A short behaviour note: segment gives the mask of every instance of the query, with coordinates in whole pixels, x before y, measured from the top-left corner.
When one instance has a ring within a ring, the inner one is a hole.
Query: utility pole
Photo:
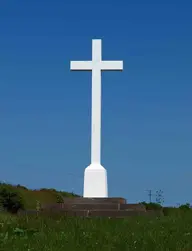
[[[153,193],[152,195],[152,190],[150,189],[151,190],[147,190],[149,198],[149,203],[153,202],[152,201],[152,199]]]
[[[155,196],[156,200],[156,203],[160,204],[164,203],[163,192],[164,191],[160,190],[156,191],[156,194],[153,194],[151,189],[149,190],[147,190],[149,199],[149,203],[153,202],[152,201],[152,196]]]

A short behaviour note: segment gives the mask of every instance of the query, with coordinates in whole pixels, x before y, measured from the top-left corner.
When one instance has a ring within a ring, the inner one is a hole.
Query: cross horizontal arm
[[[101,70],[110,70],[108,71],[113,70],[123,70],[123,61],[101,61]]]
[[[71,61],[70,64],[70,69],[73,70],[92,70],[92,61]]]

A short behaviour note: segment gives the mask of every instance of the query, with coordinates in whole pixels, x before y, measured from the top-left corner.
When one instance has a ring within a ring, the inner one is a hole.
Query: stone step
[[[88,198],[78,197],[75,197],[71,198],[62,198],[64,199],[64,203],[60,203],[46,204],[41,205],[42,209],[55,208],[62,207],[63,204],[74,204],[72,205],[81,204],[112,204],[110,203],[117,204],[126,204],[126,200],[122,198]]]
[[[121,204],[120,206],[120,210],[131,210],[140,211],[144,211],[145,212],[146,211],[146,207],[142,204]]]
[[[57,204],[50,205],[48,206],[43,208],[43,211],[48,211],[73,210],[112,210],[123,210],[130,211],[128,210],[142,211],[146,211],[146,209],[144,205],[138,204],[124,204],[106,203],[100,204],[102,203],[94,204],[81,204],[83,203],[77,204],[69,204],[59,203]]]
[[[57,209],[62,210],[107,210],[105,209],[112,210],[118,210],[120,205],[120,204],[111,203],[109,204],[105,203],[101,204],[100,203],[98,204],[62,204],[58,205],[55,207],[53,207],[49,209],[43,209],[46,210],[52,210],[50,211],[59,210]]]
[[[118,218],[122,218],[130,216],[153,216],[158,217],[163,216],[163,212],[159,210],[142,211],[136,210],[131,210],[131,209],[127,211],[125,210],[58,210],[53,212],[51,211],[43,211],[39,212],[39,216],[43,215],[46,216],[53,217],[58,215],[60,216],[75,217],[91,217],[89,218],[96,217],[101,217]],[[24,211],[20,211],[18,215],[20,216],[25,215],[31,215],[37,214],[36,210],[28,210]]]
[[[81,203],[86,204],[90,204],[97,203],[95,204],[102,203],[107,203],[107,204],[111,203],[115,203],[126,204],[126,200],[123,198],[119,197],[103,198],[90,198],[78,197],[74,197],[72,198],[62,198],[64,199],[64,203],[67,204],[71,203],[73,204],[77,204]]]
[[[121,218],[131,216],[142,216],[148,215],[146,212],[142,211],[136,211],[132,210],[128,211],[120,210],[64,210],[55,212],[57,215],[57,213],[62,216],[66,216],[70,217],[74,216],[81,217],[91,217],[89,218],[96,217],[104,217],[117,218]],[[49,212],[45,212],[46,215],[49,215]],[[44,214],[43,211],[42,214]]]

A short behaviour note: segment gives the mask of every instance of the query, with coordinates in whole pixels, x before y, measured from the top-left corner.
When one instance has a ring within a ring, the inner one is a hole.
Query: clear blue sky
[[[164,190],[165,205],[175,205],[179,203],[192,202],[192,36],[192,4],[184,1],[151,1],[145,4],[141,1],[93,1],[67,1],[52,0],[14,1],[1,1],[0,8],[0,169],[0,179],[12,183],[25,185],[30,188],[50,187],[82,194],[84,168],[90,164],[91,72],[70,72],[70,60],[91,60],[91,38],[103,38],[103,60],[124,60],[124,72],[103,72],[102,85],[102,164],[108,170],[109,196],[121,196],[132,202],[148,200],[146,189],[150,189],[154,192],[159,189]]]

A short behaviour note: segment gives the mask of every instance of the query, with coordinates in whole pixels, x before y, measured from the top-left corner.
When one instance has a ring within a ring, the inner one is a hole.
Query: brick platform
[[[139,215],[146,216],[159,216],[163,215],[162,212],[146,211],[145,205],[139,204],[126,204],[126,200],[122,198],[93,198],[95,199],[77,197],[79,198],[64,198],[64,203],[57,203],[53,204],[43,205],[39,214],[48,215],[52,215],[57,214],[72,217],[70,216],[88,217],[92,218],[93,217],[101,217],[118,218],[122,218],[130,216],[141,216]],[[37,212],[34,210],[28,210],[20,213],[20,215],[27,214],[33,214]]]
[[[123,198],[83,198],[77,197],[79,198],[64,198],[64,203],[61,203],[45,205],[42,208],[42,213],[57,213],[68,216],[72,216],[93,217],[111,217],[120,218],[128,216],[139,215],[146,215],[146,209],[144,205],[140,204],[126,204],[126,200]]]

